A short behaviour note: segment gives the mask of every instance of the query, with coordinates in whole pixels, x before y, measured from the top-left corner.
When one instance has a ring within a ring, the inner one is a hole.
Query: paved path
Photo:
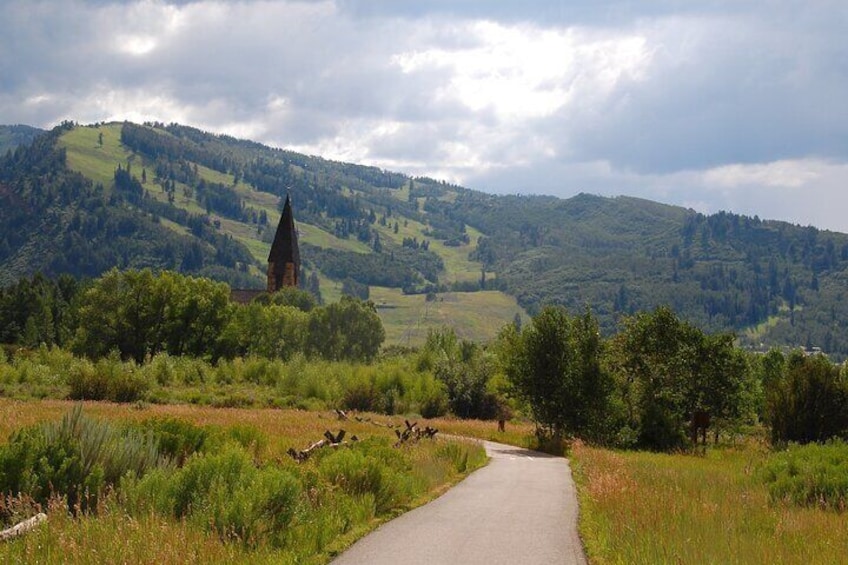
[[[586,560],[577,532],[577,502],[569,465],[566,459],[492,442],[483,442],[492,461],[485,467],[475,472],[438,499],[392,520],[356,543],[332,563],[339,565],[379,565],[383,564],[422,565],[457,564],[465,565],[522,564],[585,564]]]

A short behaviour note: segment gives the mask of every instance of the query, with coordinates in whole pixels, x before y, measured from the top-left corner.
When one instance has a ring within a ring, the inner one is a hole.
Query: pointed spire
[[[273,292],[284,286],[297,286],[297,280],[300,262],[297,234],[293,218],[290,196],[287,194],[282,214],[271,249],[268,260],[269,264],[268,271],[268,291]]]

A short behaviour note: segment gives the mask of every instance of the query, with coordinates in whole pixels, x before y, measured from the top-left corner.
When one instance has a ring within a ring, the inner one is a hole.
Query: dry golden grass
[[[90,416],[106,419],[137,422],[153,418],[174,418],[202,426],[210,425],[224,427],[239,425],[254,427],[269,439],[264,458],[282,458],[289,447],[304,448],[312,442],[319,440],[326,429],[336,432],[343,427],[349,435],[363,437],[378,436],[395,437],[392,428],[354,420],[340,421],[334,412],[316,412],[297,410],[222,408],[191,405],[147,405],[140,409],[133,405],[104,402],[84,402],[84,412]],[[70,401],[58,400],[22,401],[0,398],[0,442],[5,442],[12,432],[23,427],[49,420],[57,420],[77,403]],[[381,424],[402,425],[402,418],[371,414],[366,416]]]
[[[438,418],[427,420],[426,424],[439,429],[441,433],[492,441],[522,447],[530,447],[534,439],[534,427],[531,423],[523,421],[511,421],[506,423],[505,432],[498,432],[496,421],[466,420],[448,417],[449,418]]]
[[[770,503],[766,489],[755,473],[766,456],[765,450],[754,446],[710,451],[706,456],[656,454],[639,452],[618,452],[576,445],[572,454],[581,507],[580,532],[591,561],[598,564],[711,563],[721,564],[744,563],[768,563],[831,564],[848,562],[848,515],[813,509],[802,509]]]

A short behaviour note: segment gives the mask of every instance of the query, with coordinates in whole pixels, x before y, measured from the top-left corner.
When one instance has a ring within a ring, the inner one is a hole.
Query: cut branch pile
[[[393,445],[396,447],[409,442],[416,442],[423,438],[433,439],[438,431],[438,430],[429,426],[429,425],[422,429],[418,427],[417,422],[411,423],[407,420],[404,421],[406,427],[403,431],[399,430],[394,430],[399,440]]]
[[[346,434],[345,429],[340,429],[339,433],[335,435],[328,430],[324,431],[324,439],[315,442],[305,449],[298,451],[293,448],[289,448],[287,452],[292,458],[299,462],[303,462],[307,460],[315,450],[325,447],[337,448],[344,445],[348,445],[351,442],[359,441],[356,435],[351,436],[350,442],[343,441]]]

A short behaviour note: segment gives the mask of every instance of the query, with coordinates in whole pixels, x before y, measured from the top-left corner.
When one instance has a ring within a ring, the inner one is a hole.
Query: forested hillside
[[[578,312],[588,305],[597,313],[602,331],[610,333],[621,316],[667,303],[684,318],[707,330],[733,329],[749,344],[818,346],[840,358],[848,354],[846,288],[848,257],[848,235],[725,213],[706,216],[693,211],[627,197],[611,198],[581,195],[566,200],[536,196],[494,196],[429,179],[302,155],[180,125],[115,123],[83,126],[67,123],[0,158],[0,284],[8,285],[35,272],[95,277],[112,266],[165,268],[206,275],[241,287],[260,287],[282,196],[289,192],[294,203],[308,290],[330,302],[345,294],[374,299],[393,343],[420,343],[428,327],[444,322],[454,323],[462,337],[486,339],[506,322],[553,302]]]
[[[28,144],[36,137],[45,131],[25,125],[0,125],[0,156],[4,155],[10,150],[14,150],[17,146]]]

